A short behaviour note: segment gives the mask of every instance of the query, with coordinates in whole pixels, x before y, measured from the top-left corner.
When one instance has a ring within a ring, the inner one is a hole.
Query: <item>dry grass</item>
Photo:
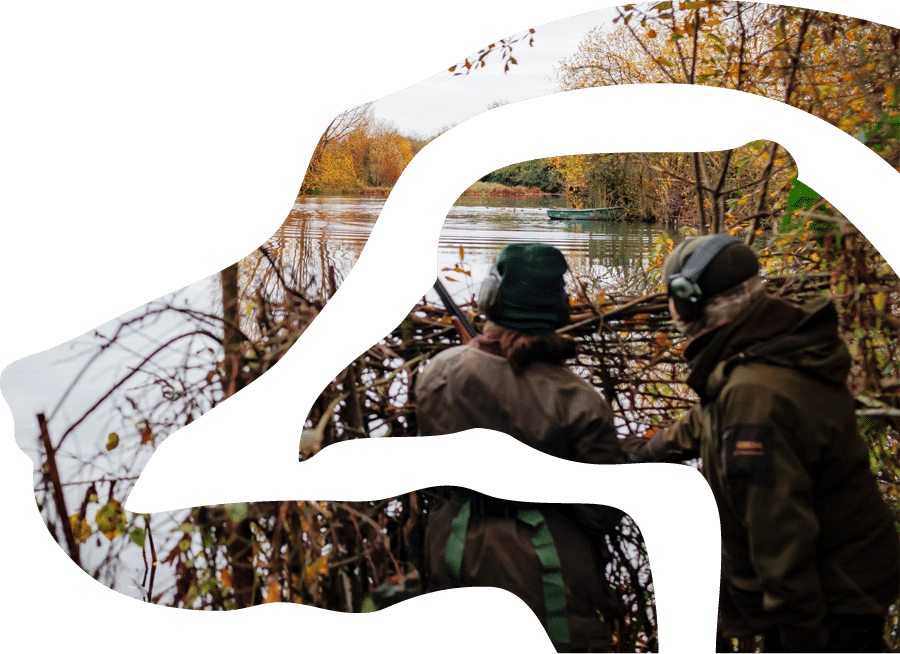
[[[463,194],[463,196],[511,197],[516,196],[541,196],[546,195],[539,187],[508,186],[496,183],[481,182],[479,181],[471,185]]]

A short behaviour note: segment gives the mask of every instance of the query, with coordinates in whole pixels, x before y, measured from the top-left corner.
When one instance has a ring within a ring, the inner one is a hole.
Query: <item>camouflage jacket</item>
[[[851,356],[838,333],[836,311],[830,300],[818,300],[802,308],[766,294],[753,302],[743,317],[690,343],[685,353],[691,368],[688,382],[701,398],[680,420],[644,441],[631,440],[625,448],[665,462],[702,457],[702,470],[716,499],[721,521],[723,586],[720,607],[724,636],[741,637],[777,627],[788,651],[823,651],[827,637],[826,614],[883,614],[897,598],[900,546],[894,521],[870,472],[868,447],[857,433],[855,404],[846,384]]]

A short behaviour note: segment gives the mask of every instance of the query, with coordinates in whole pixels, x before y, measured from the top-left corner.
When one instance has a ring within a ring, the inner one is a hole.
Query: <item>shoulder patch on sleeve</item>
[[[762,424],[753,424],[749,425],[737,425],[726,428],[722,436],[721,453],[721,465],[728,480],[742,480],[764,486],[770,486],[774,483],[772,456],[769,435],[772,430],[771,426]]]

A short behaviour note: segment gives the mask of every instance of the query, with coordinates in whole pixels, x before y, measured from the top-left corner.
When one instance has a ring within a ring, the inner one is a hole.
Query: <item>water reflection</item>
[[[631,222],[577,221],[548,220],[545,208],[565,206],[561,197],[494,198],[462,197],[449,210],[440,235],[437,256],[439,269],[460,267],[471,274],[466,276],[445,271],[447,287],[458,301],[466,301],[477,287],[504,246],[510,243],[539,241],[556,246],[563,252],[574,274],[599,283],[621,285],[624,280],[633,280],[629,289],[642,293],[639,282],[653,237],[663,231],[662,226]],[[304,281],[301,286],[327,298],[346,276],[359,256],[384,203],[384,199],[310,197],[299,200],[282,228],[270,239],[269,246],[279,252],[286,271]]]

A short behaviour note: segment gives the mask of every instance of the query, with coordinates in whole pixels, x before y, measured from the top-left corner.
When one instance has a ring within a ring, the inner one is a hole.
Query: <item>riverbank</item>
[[[514,186],[509,186],[497,183],[478,181],[471,185],[461,196],[503,197],[529,197],[552,196],[557,194],[543,192],[540,188],[523,186],[518,185]]]
[[[554,196],[559,195],[545,192],[537,187],[517,186],[508,186],[503,184],[477,181],[464,191],[461,197],[531,197]],[[387,197],[392,190],[393,186],[374,187],[367,186],[358,188],[331,190],[312,193],[298,193],[298,199],[304,197],[328,196],[365,197]]]

